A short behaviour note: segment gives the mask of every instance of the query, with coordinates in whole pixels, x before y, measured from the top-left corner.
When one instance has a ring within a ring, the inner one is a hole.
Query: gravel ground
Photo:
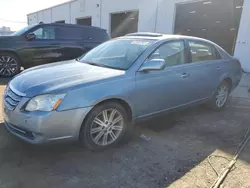
[[[132,140],[128,143],[125,143],[120,147],[97,153],[90,152],[75,143],[46,146],[35,146],[24,143],[7,132],[1,122],[0,127],[0,188],[80,188],[85,187],[100,188],[112,188],[121,187],[128,188],[132,187],[145,188],[169,187],[173,188],[182,188],[209,187],[216,178],[216,174],[212,170],[207,161],[207,157],[214,154],[224,156],[230,159],[233,155],[238,145],[246,132],[250,118],[249,113],[250,107],[238,105],[231,105],[220,112],[216,112],[200,107],[196,107],[138,124]],[[250,173],[250,148],[248,145],[236,165],[236,167],[228,176],[223,185],[225,187],[233,188],[250,187],[249,175]],[[222,158],[211,158],[212,162],[215,168],[219,171],[225,167],[228,161]],[[0,80],[0,93],[2,93],[5,82]],[[147,138],[140,138],[141,133]],[[2,120],[1,111],[0,113],[0,123]]]

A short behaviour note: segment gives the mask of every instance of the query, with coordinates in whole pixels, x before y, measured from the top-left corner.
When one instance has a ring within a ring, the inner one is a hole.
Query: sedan
[[[6,88],[3,99],[4,103],[3,107],[5,126],[10,132],[23,140],[33,144],[51,143],[57,141],[78,141],[91,150],[100,150],[112,147],[119,143],[129,135],[136,121],[164,113],[184,107],[205,103],[215,110],[220,110],[225,106],[230,92],[234,90],[241,80],[242,72],[240,61],[234,58],[213,42],[203,39],[192,37],[151,33],[136,33],[111,40],[100,45],[78,59],[34,67],[26,70],[12,79]]]

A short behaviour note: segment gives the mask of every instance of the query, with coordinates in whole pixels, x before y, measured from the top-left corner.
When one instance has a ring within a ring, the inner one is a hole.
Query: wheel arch
[[[225,77],[223,81],[227,82],[230,88],[230,92],[231,91],[233,83],[231,78],[230,77],[226,77],[226,79]]]
[[[119,98],[108,98],[103,100],[102,100],[98,102],[93,106],[95,107],[101,105],[105,103],[111,102],[115,102],[121,105],[126,111],[131,121],[133,117],[133,111],[131,106],[126,100]]]
[[[228,83],[230,87],[230,92],[232,90],[233,84],[233,79],[231,74],[229,73],[225,73],[221,75],[219,84],[220,84],[224,81]]]
[[[2,49],[1,51],[0,49],[0,54],[3,53],[7,53],[12,54],[16,56],[20,62],[21,67],[22,65],[22,61],[19,55],[16,51],[6,49]]]
[[[94,109],[96,107],[103,104],[110,102],[115,102],[121,105],[126,111],[129,117],[130,121],[134,120],[133,119],[133,111],[131,105],[125,100],[121,98],[117,97],[112,97],[114,98],[107,98],[100,100],[95,103],[94,104],[92,108],[83,119],[81,127],[79,131],[79,138],[80,140],[80,135],[81,131],[84,126],[87,119],[90,114]]]

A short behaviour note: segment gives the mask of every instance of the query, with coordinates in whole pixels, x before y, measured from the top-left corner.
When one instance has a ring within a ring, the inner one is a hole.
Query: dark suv
[[[101,43],[110,39],[109,35],[107,34],[106,30],[96,27],[78,25],[68,24],[61,24],[55,23],[47,24],[39,23],[41,24],[31,25],[26,27],[16,32],[10,36],[0,36],[0,76],[6,77],[10,77],[15,75],[19,72],[21,67],[27,68],[47,63],[55,62],[64,60],[68,60],[76,58],[80,56]]]

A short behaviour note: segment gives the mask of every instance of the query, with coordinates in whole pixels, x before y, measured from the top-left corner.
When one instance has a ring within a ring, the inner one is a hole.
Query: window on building
[[[36,30],[32,32],[36,35],[36,39],[52,40],[55,39],[55,28],[53,27],[41,27]]]
[[[76,23],[80,25],[87,25],[91,26],[92,24],[92,18],[90,17],[86,18],[78,18],[76,19]]]
[[[162,45],[154,51],[154,53],[150,55],[149,59],[164,59],[166,63],[166,66],[171,66],[183,64],[185,63],[185,46],[183,41],[172,41],[174,42],[169,42]]]
[[[216,49],[211,45],[207,43],[203,43],[196,41],[189,41],[188,43],[190,47],[191,58],[192,62],[197,62],[201,61],[214,60],[218,58],[216,51]]]
[[[65,23],[65,20],[61,20],[59,21],[55,21],[55,23]]]
[[[121,36],[123,36],[129,33],[133,33],[138,31],[138,25],[139,11],[126,11],[128,12],[116,13],[112,13],[111,16],[111,37],[113,38]]]

